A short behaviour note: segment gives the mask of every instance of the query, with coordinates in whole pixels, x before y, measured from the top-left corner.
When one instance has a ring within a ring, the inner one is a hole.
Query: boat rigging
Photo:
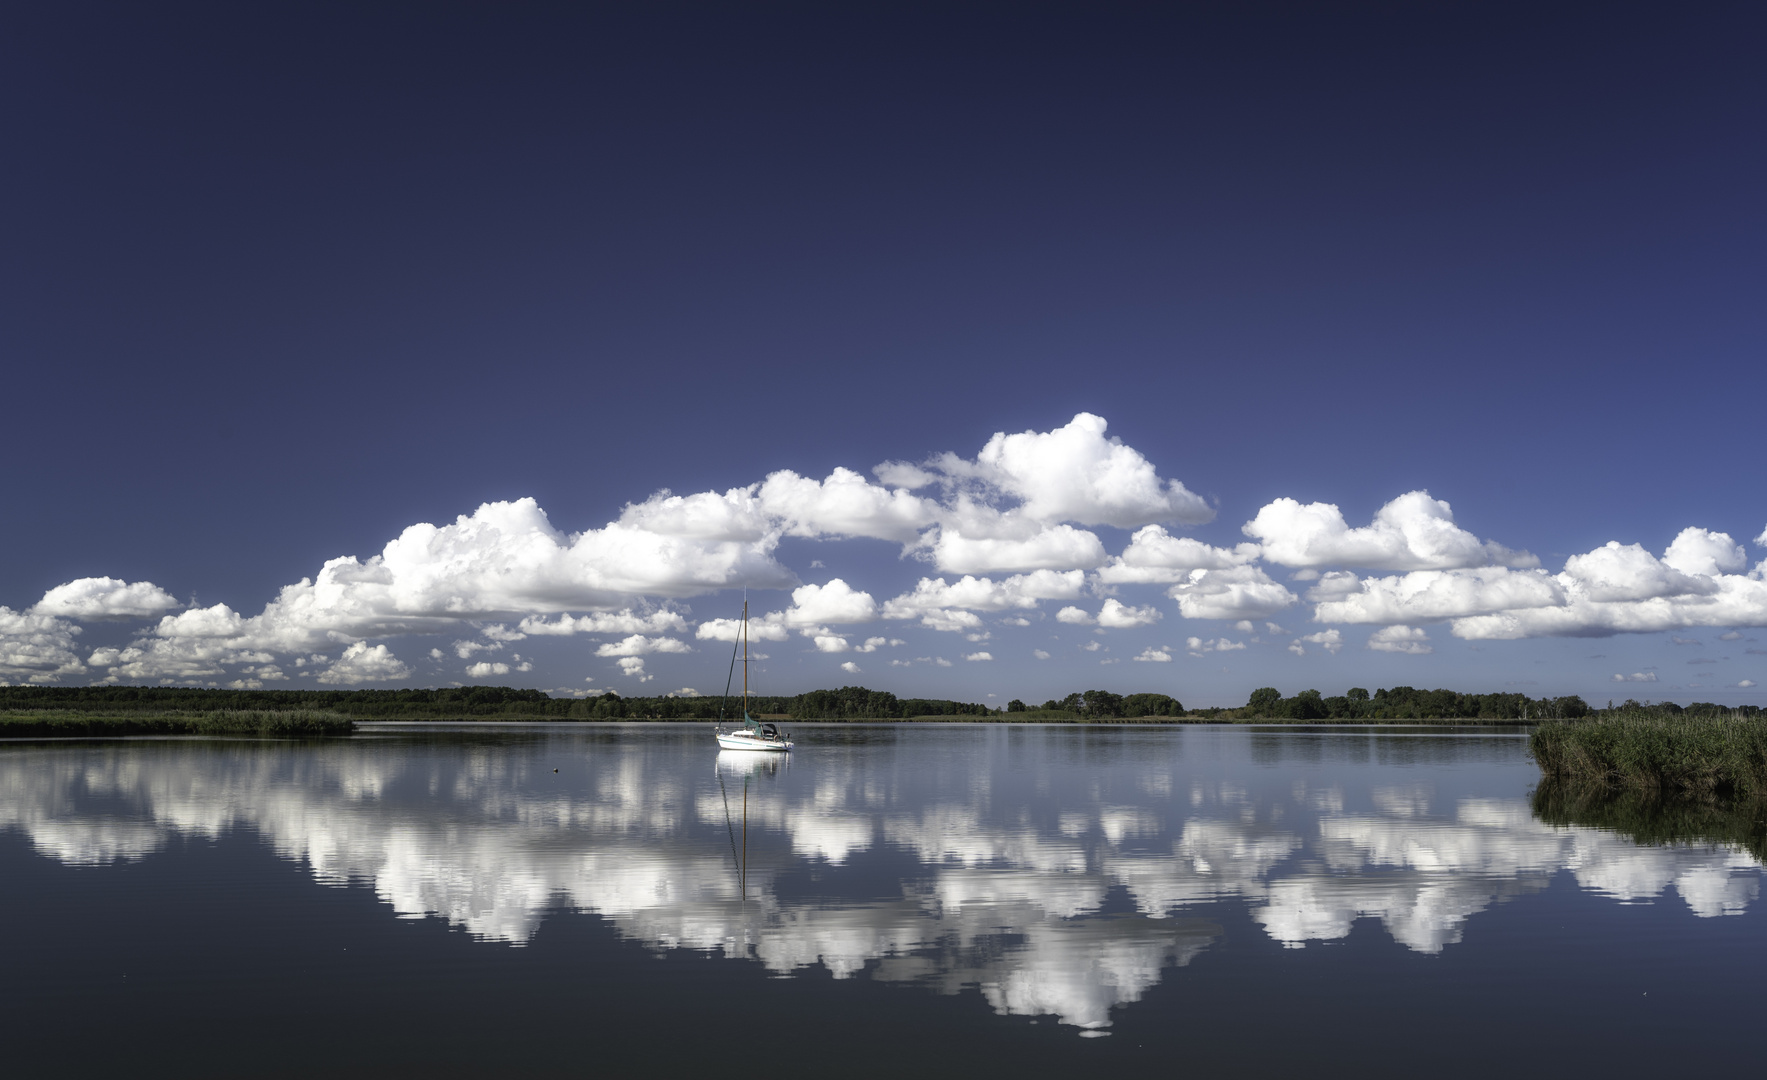
[[[745,597],[738,641],[733,646],[731,673],[727,677],[726,690],[720,706],[720,719],[713,732],[719,746],[726,750],[785,752],[792,750],[794,744],[782,734],[774,723],[757,721],[749,713],[748,640],[748,604]],[[743,726],[727,732],[722,727],[724,707],[723,701],[728,699],[738,647],[740,648],[744,672],[743,695]]]

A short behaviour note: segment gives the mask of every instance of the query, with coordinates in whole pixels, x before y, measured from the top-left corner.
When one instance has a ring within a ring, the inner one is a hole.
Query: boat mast
[[[743,609],[743,621],[742,625],[744,674],[743,705],[745,721],[749,721],[748,702],[749,690],[748,667],[748,640],[747,619],[748,605],[745,597]]]

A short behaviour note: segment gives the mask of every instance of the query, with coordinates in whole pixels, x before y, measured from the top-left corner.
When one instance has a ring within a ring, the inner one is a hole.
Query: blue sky
[[[642,9],[64,4],[0,14],[1,213],[0,352],[7,405],[7,526],[0,535],[0,680],[350,686],[490,682],[580,692],[716,691],[727,656],[715,623],[741,606],[779,615],[757,678],[771,692],[856,682],[905,694],[1035,700],[1093,687],[1171,692],[1188,704],[1239,704],[1252,687],[1419,686],[1754,703],[1767,668],[1760,429],[1767,210],[1759,196],[1767,77],[1750,52],[1767,19],[1755,5],[1326,7],[652,6]]]

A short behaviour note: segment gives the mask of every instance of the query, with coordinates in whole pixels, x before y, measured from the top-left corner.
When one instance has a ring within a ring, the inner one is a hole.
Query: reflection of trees
[[[1656,789],[1627,789],[1548,778],[1537,787],[1530,798],[1534,815],[1550,824],[1611,830],[1645,846],[1694,843],[1734,845],[1759,860],[1767,860],[1767,798],[1723,798],[1708,794],[1677,795]]]

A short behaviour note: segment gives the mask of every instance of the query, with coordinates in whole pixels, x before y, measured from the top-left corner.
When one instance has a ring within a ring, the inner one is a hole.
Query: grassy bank
[[[307,737],[351,734],[354,721],[339,713],[317,710],[264,711],[260,710],[100,713],[61,710],[0,712],[0,738],[148,735],[248,735],[282,737]]]
[[[1737,797],[1767,795],[1767,716],[1689,716],[1642,709],[1604,713],[1586,719],[1543,722],[1530,737],[1530,751],[1547,779],[1603,787],[1670,792],[1692,792]]]
[[[1543,780],[1531,797],[1533,813],[1542,821],[1554,825],[1571,825],[1610,830],[1644,845],[1708,842],[1736,844],[1758,859],[1767,861],[1767,796],[1726,798],[1705,794],[1675,794],[1656,789],[1621,788],[1562,780]]]

